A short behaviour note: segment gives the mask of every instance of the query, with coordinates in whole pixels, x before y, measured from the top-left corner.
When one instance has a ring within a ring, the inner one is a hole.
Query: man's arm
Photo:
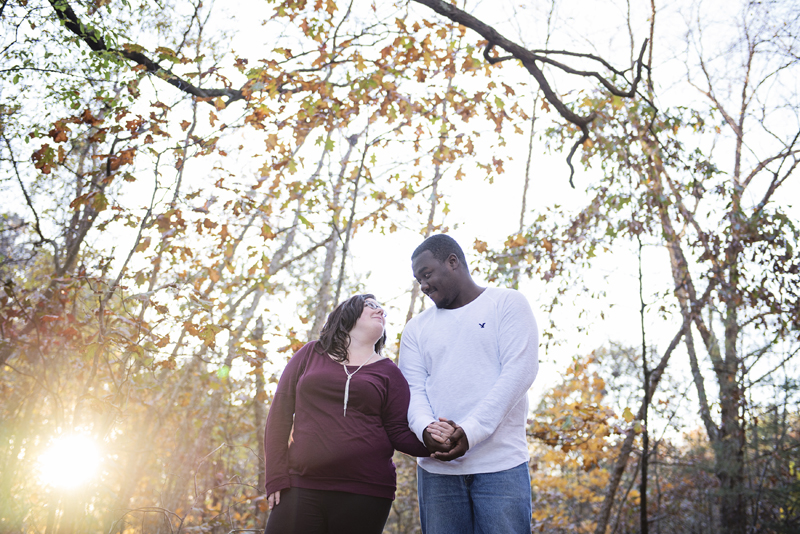
[[[424,444],[430,448],[430,442],[436,442],[426,435],[427,426],[436,419],[425,389],[428,373],[425,365],[423,356],[419,348],[417,333],[414,323],[409,323],[402,335],[400,346],[400,351],[398,363],[400,369],[408,382],[411,396],[408,413],[408,422],[411,429]]]
[[[486,396],[478,402],[465,420],[460,423],[469,441],[469,446],[474,447],[489,437],[512,408],[525,397],[538,372],[538,329],[530,305],[522,294],[515,291],[505,296],[499,316],[498,340],[501,369],[500,375]]]

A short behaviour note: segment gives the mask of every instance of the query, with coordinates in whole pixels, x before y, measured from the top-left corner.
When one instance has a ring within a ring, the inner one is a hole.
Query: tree
[[[3,469],[2,486],[15,498],[3,503],[0,521],[11,530],[83,531],[170,530],[196,526],[221,531],[263,523],[265,516],[254,467],[260,462],[254,444],[265,414],[259,404],[267,401],[286,356],[317,330],[336,298],[361,287],[348,270],[350,247],[359,229],[392,233],[400,224],[433,230],[444,173],[460,181],[464,164],[473,160],[489,177],[502,173],[503,161],[477,140],[489,122],[497,133],[516,116],[527,119],[508,84],[473,82],[502,68],[478,55],[480,43],[455,22],[431,22],[405,5],[385,6],[279,3],[265,17],[276,38],[265,50],[246,57],[227,52],[230,35],[216,29],[225,16],[209,2],[139,3],[54,0],[48,3],[4,2],[2,6],[2,139],[3,193],[16,201],[14,212],[4,213],[2,314],[3,416]],[[64,434],[82,434],[104,443],[106,466],[98,482],[81,493],[50,490],[34,476],[37,457],[49,443]],[[432,183],[422,173],[429,164],[441,170]],[[416,209],[431,209],[418,219]]]
[[[794,179],[798,162],[796,96],[790,88],[798,67],[796,54],[797,18],[784,11],[787,5],[745,5],[739,15],[737,40],[720,48],[726,53],[711,57],[702,35],[694,34],[687,53],[696,52],[697,70],[690,62],[689,79],[711,103],[706,109],[658,109],[654,95],[632,103],[600,96],[590,104],[599,108],[596,139],[584,145],[583,163],[601,168],[604,178],[588,187],[595,197],[575,216],[559,222],[555,212],[541,217],[508,250],[489,253],[499,267],[496,276],[509,276],[510,269],[520,268],[532,276],[571,278],[576,265],[587,265],[597,253],[636,239],[665,248],[673,277],[669,296],[674,312],[665,304],[662,308],[681,330],[671,346],[681,338],[690,366],[701,419],[714,452],[714,472],[719,482],[719,530],[745,533],[761,504],[748,502],[751,459],[746,457],[748,427],[759,397],[758,382],[797,354],[798,288],[797,228],[776,195]],[[611,481],[596,532],[605,532],[617,483]],[[726,165],[721,149],[714,150],[715,142],[728,143],[732,160]],[[764,143],[759,151],[749,149],[749,138]],[[731,63],[743,66],[741,74],[731,78]],[[650,388],[658,387],[658,380],[651,375]],[[629,454],[623,446],[621,466]],[[792,108],[789,122],[784,112]],[[564,130],[554,130],[559,140]]]
[[[649,503],[650,517],[656,518],[653,531],[661,532],[680,531],[691,532],[706,528],[711,521],[695,503],[705,499],[714,492],[711,477],[682,467],[702,464],[699,457],[709,451],[701,435],[696,451],[665,438],[665,431],[674,427],[681,400],[674,377],[668,377],[669,387],[660,395],[651,412],[651,421],[662,420],[662,432],[653,432],[653,445],[646,453],[644,447],[644,425],[636,419],[628,406],[637,403],[642,392],[635,379],[642,361],[638,349],[612,344],[581,358],[575,358],[560,380],[544,389],[540,403],[534,411],[529,425],[532,453],[531,472],[534,503],[534,532],[595,532],[605,489],[616,472],[618,451],[631,431],[636,436],[634,444],[637,461],[625,464],[620,484],[625,493],[616,500],[609,526],[612,532],[635,532],[641,529],[637,513],[645,501],[636,486],[646,454],[650,456],[649,478],[655,493]]]
[[[654,102],[643,89],[645,41],[631,42],[629,70],[616,69],[602,54],[517,44],[467,9],[439,2],[385,4],[288,1],[258,5],[242,15],[207,2],[52,1],[41,3],[8,0],[0,8],[3,44],[0,48],[0,189],[5,199],[0,238],[4,294],[0,299],[0,352],[3,423],[0,489],[14,497],[1,504],[2,530],[93,531],[170,531],[193,527],[219,532],[263,526],[266,514],[258,476],[258,439],[270,395],[288,355],[317,332],[338,297],[363,289],[363,279],[353,266],[353,251],[366,233],[429,232],[447,229],[447,194],[480,179],[500,180],[512,160],[507,141],[531,119],[530,100],[543,92],[533,116],[563,118],[565,123],[552,133],[590,164],[623,146],[643,147],[608,166],[609,176],[597,182],[598,201],[561,241],[550,227],[559,217],[535,218],[509,240],[510,262],[530,257],[543,274],[560,275],[592,252],[585,245],[568,249],[582,233],[601,246],[607,221],[597,213],[618,201],[639,207],[615,233],[660,243],[660,220],[647,211],[660,205],[674,221],[680,202],[663,207],[652,183],[638,181],[653,172],[671,192],[672,171],[686,153],[672,128],[685,132],[707,124],[669,110],[656,115],[654,105],[626,99],[637,93]],[[773,241],[740,241],[778,270],[766,292],[756,292],[749,258],[740,277],[744,309],[754,310],[767,301],[778,306],[768,317],[784,319],[781,341],[794,326],[782,298],[792,291],[791,223],[766,204],[755,224]],[[35,475],[37,457],[52,440],[69,433],[88,435],[105,446],[106,467],[94,485],[73,494],[48,488]],[[677,344],[704,321],[715,303],[732,301],[716,282],[695,315],[683,314],[675,339],[653,370],[653,388]],[[412,491],[405,488],[395,512],[397,530],[410,529]],[[264,8],[258,45],[238,38]],[[786,163],[774,188],[787,183],[795,146],[787,142],[782,158]],[[696,157],[703,180],[722,180],[705,158]],[[763,492],[783,504],[793,501],[761,477]],[[764,472],[785,472],[789,464],[770,459]],[[775,345],[747,361],[772,362]],[[735,241],[730,229],[725,241],[711,242],[712,252]],[[776,522],[775,504],[757,515]],[[780,453],[791,440],[786,436],[773,442]],[[636,432],[628,433],[622,443],[633,450]],[[781,162],[780,158],[765,161],[761,174]],[[736,320],[751,329],[760,324],[751,318]],[[720,199],[730,193],[705,187]],[[629,481],[623,462],[619,480]],[[789,428],[776,421],[763,428]],[[520,63],[529,82],[519,81]],[[685,234],[681,246],[696,246]]]
[[[609,475],[609,453],[614,450],[625,422],[607,403],[605,382],[598,373],[597,355],[592,355],[576,360],[569,367],[562,382],[546,390],[530,422],[529,432],[533,445],[533,460],[531,473],[534,501],[534,531],[538,528],[551,532],[591,532],[594,528],[594,505],[597,495],[606,485]]]

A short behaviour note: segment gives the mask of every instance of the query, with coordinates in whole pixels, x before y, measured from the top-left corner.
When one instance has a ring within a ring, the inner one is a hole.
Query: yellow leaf
[[[625,421],[629,423],[634,419],[634,416],[630,409],[627,406],[623,412],[622,416]]]
[[[151,238],[149,237],[144,237],[146,238],[142,239],[135,249],[136,252],[142,252],[146,250],[149,246],[151,242]]]

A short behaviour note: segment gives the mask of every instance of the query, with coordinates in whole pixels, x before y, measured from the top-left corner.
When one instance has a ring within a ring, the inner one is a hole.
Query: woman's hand
[[[456,428],[450,425],[448,421],[440,418],[440,421],[430,423],[426,429],[433,440],[443,444],[447,444]]]
[[[278,490],[268,496],[268,505],[270,510],[272,510],[274,506],[277,506],[280,502],[280,494],[281,494],[280,490]]]
[[[449,425],[455,429],[448,441],[449,451],[436,451],[431,456],[432,458],[443,461],[450,461],[462,456],[468,451],[469,447],[468,439],[462,427],[461,427],[451,420],[447,420],[440,418],[440,421],[446,421]]]

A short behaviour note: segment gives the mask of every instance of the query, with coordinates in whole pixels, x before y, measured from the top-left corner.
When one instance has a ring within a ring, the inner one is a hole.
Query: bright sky
[[[595,269],[583,276],[591,286],[608,288],[608,298],[601,302],[578,297],[572,305],[561,306],[555,319],[561,344],[541,352],[541,374],[531,393],[535,399],[546,385],[552,385],[573,357],[583,355],[613,340],[637,347],[640,341],[637,259],[633,250],[617,249],[598,258]],[[499,247],[518,227],[529,127],[526,123],[522,135],[507,135],[508,151],[516,156],[505,164],[506,172],[491,185],[474,176],[462,182],[452,181],[452,172],[442,180],[440,190],[451,211],[443,221],[471,258],[475,238]],[[661,97],[660,105],[697,104],[703,100],[698,90],[685,84],[686,21],[702,16],[708,30],[703,42],[709,47],[727,39],[731,28],[713,20],[729,16],[729,2],[685,2],[666,3],[657,13],[654,77]],[[404,229],[390,235],[370,234],[362,228],[352,242],[350,271],[389,308],[389,338],[400,331],[409,304],[407,291],[411,288],[410,255],[422,236]],[[586,0],[562,5],[554,19],[554,36],[549,47],[595,52],[618,66],[629,64],[631,36],[625,24],[626,3]],[[575,181],[577,189],[570,189],[564,154],[547,155],[542,143],[536,142],[533,155],[527,221],[545,207],[560,204],[566,211],[582,206],[586,199],[585,186],[597,177],[578,166]],[[509,38],[531,47],[543,47],[549,3],[479,2],[475,12]],[[231,48],[255,61],[260,47],[272,46],[270,28],[261,26],[261,17],[250,16],[237,20],[231,35]],[[648,247],[644,251],[645,302],[654,305],[654,293],[669,286],[671,277],[664,249]],[[676,322],[665,323],[650,311],[645,321],[648,341],[662,350],[675,333]],[[542,327],[548,323],[541,294],[548,289],[540,282],[524,281],[520,289],[528,298]],[[637,50],[647,35],[648,4],[636,2],[631,5],[633,41]],[[532,80],[522,68],[509,64],[502,75],[529,86]],[[800,197],[800,190],[795,182],[781,198],[786,202]],[[730,149],[724,144],[715,148],[722,164],[732,160],[723,152]],[[413,11],[424,14],[428,8],[411,3]],[[556,86],[567,87],[573,81],[557,78]],[[588,331],[579,332],[579,327],[592,325]],[[759,146],[750,147],[759,156]],[[547,127],[542,121],[536,129]]]
[[[591,286],[608,288],[608,298],[601,302],[579,297],[572,306],[565,305],[557,312],[556,323],[563,343],[539,354],[542,364],[539,377],[531,392],[532,398],[537,398],[544,388],[555,383],[573,357],[583,355],[611,341],[639,347],[641,343],[638,285],[638,265],[635,250],[617,249],[598,258],[595,268],[584,276]],[[445,221],[470,258],[473,240],[480,239],[497,246],[518,228],[520,204],[529,126],[524,125],[524,135],[506,137],[518,156],[506,165],[506,173],[493,185],[471,182],[469,186],[443,181],[442,188],[451,210]],[[661,106],[706,104],[700,92],[686,83],[686,22],[696,18],[704,20],[706,34],[690,36],[709,50],[732,37],[731,6],[726,2],[672,2],[660,8],[657,16],[654,78],[660,88]],[[353,244],[353,270],[364,277],[367,289],[383,297],[390,305],[389,329],[392,333],[400,330],[408,307],[408,297],[405,293],[411,286],[410,253],[422,238],[418,235],[399,233],[389,237],[359,235]],[[571,2],[557,42],[550,47],[592,51],[592,47],[617,66],[626,63],[630,40],[626,27],[618,25],[625,20],[624,2]],[[529,220],[545,206],[559,204],[570,210],[581,206],[586,199],[582,186],[593,179],[592,173],[579,168],[576,175],[577,190],[570,189],[567,183],[568,170],[562,154],[546,155],[540,142],[534,149],[530,190],[528,196]],[[644,321],[648,343],[663,351],[677,331],[675,320],[665,323],[654,311],[660,304],[655,294],[672,286],[667,252],[661,247],[646,247],[643,253],[645,303],[651,306]],[[516,25],[527,27],[498,9],[499,4],[511,12],[511,3],[482,2],[477,12],[510,39],[524,42],[537,36],[532,30],[519,39]],[[528,298],[542,327],[547,321],[539,293],[543,291],[542,282],[526,281],[520,288]],[[649,5],[637,2],[633,6],[634,38],[637,48],[646,36]],[[777,201],[800,220],[800,207],[792,202],[800,196],[800,186],[795,179]],[[732,161],[731,145],[721,142],[713,148],[722,167]],[[688,364],[681,352],[670,366],[676,375],[688,377]],[[767,151],[755,143],[747,148],[762,158]],[[528,74],[520,69],[520,81],[531,83]],[[591,330],[578,333],[578,326],[592,323]],[[696,412],[691,400],[686,407],[691,414]],[[588,311],[588,317],[578,318],[579,311]],[[541,35],[538,42],[530,42],[530,46],[541,46]],[[521,13],[534,10],[521,5]],[[751,193],[751,202],[758,197]]]
[[[541,372],[531,394],[535,399],[546,386],[554,383],[573,357],[581,356],[611,341],[638,347],[641,341],[636,251],[619,249],[599,257],[593,270],[583,275],[590,287],[607,289],[608,295],[603,302],[577,296],[573,304],[560,307],[555,318],[560,344],[541,352]],[[475,238],[499,247],[518,228],[529,127],[525,123],[522,135],[505,135],[514,161],[505,161],[506,172],[491,185],[474,176],[461,182],[452,181],[452,172],[441,181],[440,190],[451,211],[443,221],[471,258]],[[686,83],[687,21],[702,18],[707,33],[701,39],[708,51],[731,37],[729,2],[702,2],[657,3],[654,73],[661,106],[705,104],[699,91]],[[630,63],[631,41],[637,51],[648,34],[649,3],[631,2],[631,31],[625,24],[627,6],[625,2],[586,0],[556,5],[550,47],[597,53],[619,67]],[[352,241],[349,268],[366,290],[375,293],[390,309],[388,328],[391,339],[401,329],[409,304],[407,291],[411,288],[410,255],[422,236],[404,229],[390,235],[370,234],[364,227]],[[547,206],[558,204],[567,210],[580,208],[586,201],[585,187],[597,177],[578,166],[575,179],[576,189],[570,189],[564,154],[548,155],[541,141],[536,143],[533,155],[527,221]],[[529,47],[544,47],[550,2],[478,2],[467,7],[507,37]],[[248,16],[231,25],[231,49],[255,62],[261,48],[273,46],[274,33],[269,25],[261,26],[262,16]],[[643,257],[646,304],[657,304],[655,294],[670,286],[671,276],[665,250],[646,246]],[[662,351],[676,332],[675,321],[666,323],[650,310],[645,320],[648,342]],[[521,289],[530,302],[542,328],[548,324],[542,293],[548,290],[540,281],[523,281]],[[509,64],[502,74],[520,87],[531,86],[531,76],[518,66]],[[722,144],[714,148],[722,165],[731,162],[729,145]],[[577,82],[562,77],[555,79],[555,87],[570,88]],[[429,16],[426,7],[412,3],[410,10]],[[679,373],[686,364],[678,360],[673,367]],[[786,191],[800,193],[796,183]],[[539,131],[548,125],[540,121],[536,126]],[[781,197],[785,200],[799,196],[790,194]],[[690,35],[695,42],[702,37]],[[759,154],[759,147],[749,147]]]

